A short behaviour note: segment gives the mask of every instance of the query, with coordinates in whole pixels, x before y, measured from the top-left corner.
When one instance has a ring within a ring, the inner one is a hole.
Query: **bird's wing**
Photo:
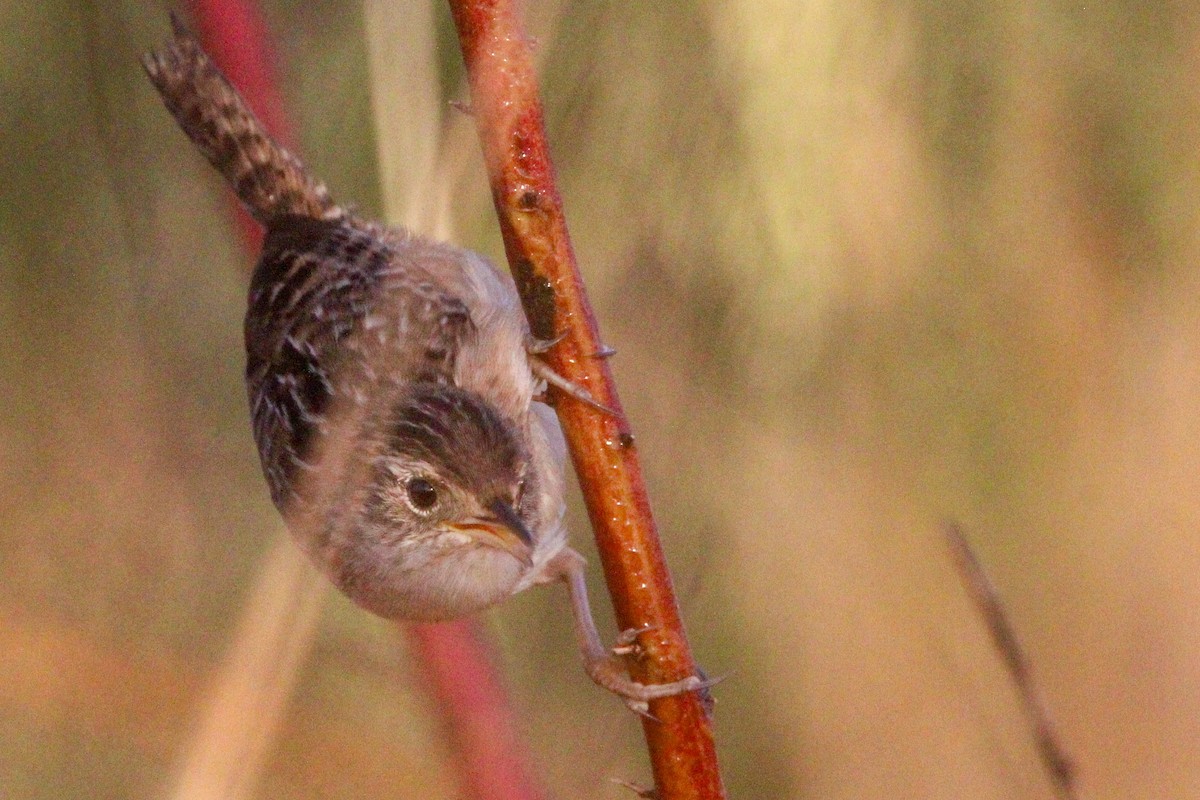
[[[282,508],[292,499],[297,469],[310,466],[317,442],[327,432],[329,419],[341,404],[369,408],[383,391],[393,391],[415,381],[450,382],[457,352],[475,328],[463,302],[439,289],[419,265],[398,249],[396,237],[384,238],[374,226],[354,220],[328,222],[289,216],[272,222],[251,284],[245,329],[247,356],[246,376],[256,441],[274,501]]]

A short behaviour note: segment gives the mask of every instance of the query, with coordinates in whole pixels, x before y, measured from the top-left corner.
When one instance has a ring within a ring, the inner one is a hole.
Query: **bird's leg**
[[[620,656],[633,652],[633,641],[637,635],[651,628],[630,629],[622,633],[613,651],[606,649],[601,640],[590,609],[585,580],[584,559],[572,549],[566,548],[547,565],[546,578],[562,580],[566,584],[571,599],[575,632],[584,662],[585,671],[596,684],[620,696],[632,710],[648,716],[648,701],[707,688],[716,682],[694,675],[674,682],[648,685],[639,683],[628,677],[624,664]]]
[[[613,417],[618,417],[615,411],[595,400],[587,389],[565,378],[552,369],[541,357],[566,337],[564,333],[553,339],[545,340],[537,338],[527,333],[525,347],[530,368],[533,375],[547,384],[552,385],[574,398]]]
[[[561,376],[535,354],[531,352],[528,359],[531,370],[535,377],[555,387],[570,396],[612,417],[619,417],[616,411],[596,401],[587,389]]]

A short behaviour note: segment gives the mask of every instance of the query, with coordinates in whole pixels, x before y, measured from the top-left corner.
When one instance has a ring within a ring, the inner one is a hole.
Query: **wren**
[[[254,436],[270,495],[300,547],[332,582],[361,607],[391,620],[446,620],[477,612],[533,585],[563,581],[569,589],[576,632],[588,676],[644,714],[647,701],[709,686],[700,676],[649,686],[629,679],[618,656],[640,631],[622,633],[623,650],[608,651],[601,642],[588,605],[582,557],[567,545],[564,523],[564,444],[556,417],[538,398],[548,379],[570,390],[539,359],[512,280],[476,253],[365,220],[336,202],[298,159],[273,139],[185,27],[173,16],[174,37],[142,60],[146,71],[177,123],[265,229],[263,249],[250,283],[245,327],[246,383]]]

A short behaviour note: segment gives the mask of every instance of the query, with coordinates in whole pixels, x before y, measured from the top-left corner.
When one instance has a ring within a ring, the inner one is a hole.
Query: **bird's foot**
[[[719,683],[723,678],[711,679],[699,674],[675,681],[659,684],[643,684],[628,677],[624,660],[629,657],[639,658],[643,653],[643,648],[636,642],[639,635],[653,629],[653,625],[622,630],[610,654],[595,658],[588,658],[585,667],[588,675],[595,683],[619,696],[630,709],[642,716],[658,721],[649,711],[649,701],[693,691],[703,692],[706,708],[712,704],[707,689]]]

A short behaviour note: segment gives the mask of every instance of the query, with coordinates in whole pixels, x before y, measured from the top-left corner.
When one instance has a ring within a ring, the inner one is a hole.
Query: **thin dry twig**
[[[507,255],[535,338],[558,343],[546,354],[551,368],[615,412],[607,415],[579,402],[561,402],[557,408],[586,503],[620,627],[651,629],[643,638],[645,657],[631,666],[633,679],[646,683],[674,681],[695,674],[696,669],[683,628],[641,474],[636,445],[623,413],[595,321],[574,257],[548,151],[529,42],[514,4],[508,0],[449,0],[470,81],[472,103]],[[657,789],[663,799],[724,797],[710,719],[696,692],[651,702],[651,718],[643,722]]]
[[[1075,765],[1060,743],[1046,702],[1034,678],[1031,662],[1017,638],[998,593],[979,562],[959,526],[954,523],[945,523],[945,534],[956,567],[972,600],[986,623],[994,645],[1001,657],[1017,689],[1025,715],[1032,728],[1040,758],[1057,795],[1065,800],[1075,800],[1074,788]]]

